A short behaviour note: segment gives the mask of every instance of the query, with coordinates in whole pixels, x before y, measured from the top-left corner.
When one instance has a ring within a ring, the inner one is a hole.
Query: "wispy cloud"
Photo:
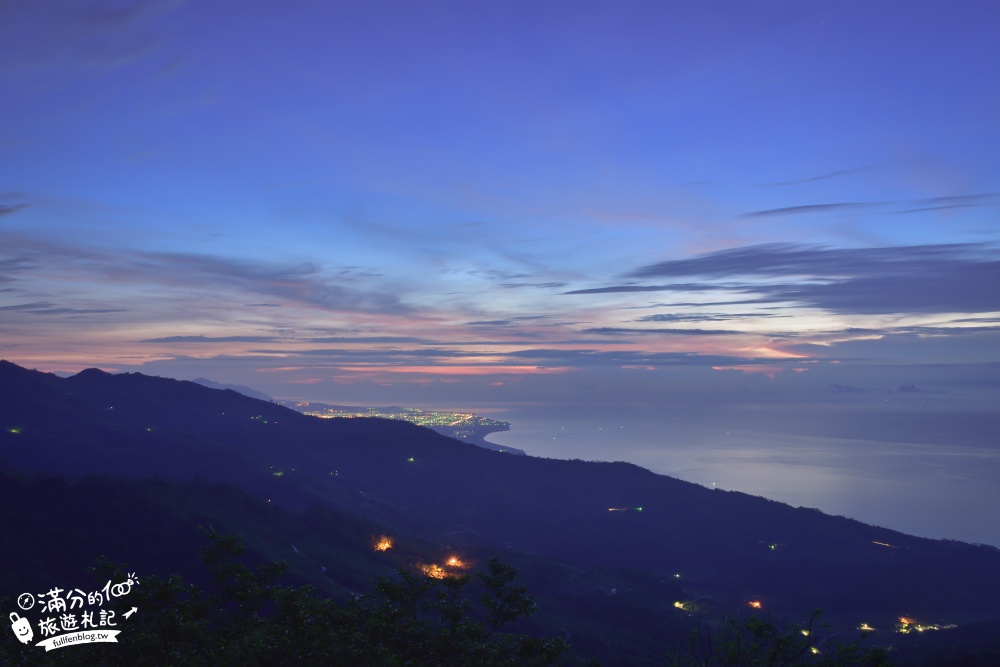
[[[998,199],[998,195],[993,193],[950,196],[921,199],[908,202],[909,208],[897,211],[897,213],[914,213],[930,211],[966,208],[972,208],[984,206]]]
[[[834,248],[783,243],[770,243],[723,250],[683,260],[673,260],[645,266],[630,273],[631,277],[690,276],[708,276],[713,277],[810,275],[815,276],[892,275],[930,266],[978,263],[981,259],[996,254],[988,245],[975,243],[863,248]]]
[[[16,8],[11,4],[0,5],[0,20],[16,25],[19,30],[5,33],[10,38],[9,59],[7,67],[36,71],[40,69],[81,65],[113,67],[121,66],[154,52],[163,45],[164,39],[155,25],[159,18],[185,4],[182,0],[153,0],[126,4],[95,2],[70,4],[55,11],[46,3],[19,3]]]
[[[628,275],[634,278],[687,277],[742,279],[738,290],[759,295],[762,300],[795,302],[841,313],[973,313],[998,311],[1000,304],[994,285],[1000,284],[1000,253],[986,244],[967,243],[866,248],[834,248],[786,244],[767,244],[723,250],[688,259],[667,261],[642,267]]]
[[[409,311],[394,294],[363,290],[356,287],[336,284],[336,280],[326,277],[322,266],[315,263],[303,263],[290,265],[206,255],[179,253],[144,253],[122,265],[106,265],[105,271],[118,280],[137,277],[166,284],[195,285],[214,285],[287,300],[332,311],[358,311],[388,313],[401,313]]]
[[[223,343],[246,342],[250,343],[273,342],[277,340],[276,338],[264,336],[239,336],[217,337],[209,337],[201,335],[195,336],[173,336],[140,340],[136,342],[145,343]]]
[[[657,314],[641,317],[636,321],[645,322],[699,322],[720,321],[739,320],[753,318],[761,318],[792,317],[786,314],[766,313],[691,313],[687,314],[669,313],[665,314]]]
[[[0,203],[0,216],[10,215],[28,207],[28,204],[23,203],[17,204],[4,204]]]
[[[551,282],[529,283],[503,283],[499,286],[506,289],[526,288],[549,289],[555,289],[563,287],[568,283],[558,281],[549,281]]]
[[[355,344],[359,343],[364,344],[432,344],[432,341],[416,337],[402,336],[341,336],[335,337],[305,338],[303,342],[315,344],[330,343]]]
[[[664,291],[706,291],[718,289],[718,286],[711,286],[702,284],[688,283],[683,284],[657,285],[645,286],[647,285],[619,285],[596,288],[580,289],[561,293],[567,295],[603,294],[612,293],[647,292]]]
[[[744,218],[787,216],[853,210],[861,210],[890,207],[895,208],[891,212],[899,214],[951,209],[980,207],[998,199],[997,193],[983,193],[981,194],[958,195],[889,202],[844,202],[798,205],[754,211],[743,214]]]
[[[736,330],[720,330],[698,329],[668,328],[647,328],[649,329],[638,328],[605,327],[585,329],[586,333],[604,334],[641,335],[689,335],[693,336],[732,335],[746,333]]]
[[[802,205],[763,210],[755,211],[743,214],[743,217],[763,217],[807,214],[844,210],[853,210],[871,208],[880,204],[851,202],[845,203],[835,203]]]
[[[370,286],[378,281],[375,276],[364,276],[353,270],[345,277],[343,267],[329,268],[317,262],[287,263],[192,253],[159,253],[124,248],[114,249],[68,245],[23,234],[0,234],[0,245],[19,249],[19,255],[1,260],[0,271],[29,270],[44,267],[50,272],[60,272],[66,281],[125,285],[135,294],[147,287],[226,291],[246,297],[273,299],[334,312],[358,312],[378,314],[409,314],[412,310],[401,302],[397,294]]]
[[[0,311],[15,311],[39,315],[63,315],[86,314],[97,314],[119,312],[126,312],[127,309],[114,308],[98,309],[84,309],[64,307],[48,302],[34,302],[29,303],[4,306],[0,306]]]
[[[811,183],[831,179],[854,175],[872,170],[872,166],[863,166],[861,167],[838,170],[815,176],[796,180],[768,183],[762,184],[761,187],[781,187]]]

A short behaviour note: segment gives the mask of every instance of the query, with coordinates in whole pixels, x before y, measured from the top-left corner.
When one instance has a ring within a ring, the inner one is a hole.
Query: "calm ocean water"
[[[918,536],[1000,545],[1000,415],[996,410],[949,407],[931,409],[914,404],[902,405],[776,407],[759,405],[718,408],[679,406],[633,409],[530,408],[493,412],[489,415],[512,422],[512,430],[488,435],[489,442],[524,449],[530,455],[553,458],[628,461],[657,472],[699,484],[746,492],[798,506],[812,507]]]

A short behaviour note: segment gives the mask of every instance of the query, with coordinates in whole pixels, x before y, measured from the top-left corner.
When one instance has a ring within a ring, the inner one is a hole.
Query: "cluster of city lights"
[[[942,625],[940,624],[923,624],[911,618],[905,617],[900,617],[895,631],[902,634],[908,634],[912,632],[922,632],[934,630],[950,629],[958,626],[951,624]]]
[[[342,408],[319,405],[312,406],[306,401],[296,402],[293,406],[307,415],[325,418],[381,418],[407,421],[422,426],[435,427],[484,427],[505,428],[510,426],[508,422],[480,417],[472,413],[426,411],[414,408],[390,408],[368,407]]]

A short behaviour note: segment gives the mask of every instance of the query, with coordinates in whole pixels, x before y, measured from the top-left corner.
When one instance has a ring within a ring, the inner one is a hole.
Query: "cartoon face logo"
[[[28,619],[19,617],[20,616],[16,613],[11,612],[9,616],[12,623],[12,629],[17,637],[22,643],[27,644],[33,639],[33,633]]]

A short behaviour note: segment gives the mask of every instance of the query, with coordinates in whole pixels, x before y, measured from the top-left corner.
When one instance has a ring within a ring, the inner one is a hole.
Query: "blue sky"
[[[1000,14],[995,2],[212,2],[52,2],[0,3],[0,357],[43,371],[76,371],[88,366],[248,384],[280,397],[436,406],[655,401],[666,396],[732,397],[750,391],[792,401],[806,390],[838,399],[869,392],[983,400],[995,409],[1000,381]]]

